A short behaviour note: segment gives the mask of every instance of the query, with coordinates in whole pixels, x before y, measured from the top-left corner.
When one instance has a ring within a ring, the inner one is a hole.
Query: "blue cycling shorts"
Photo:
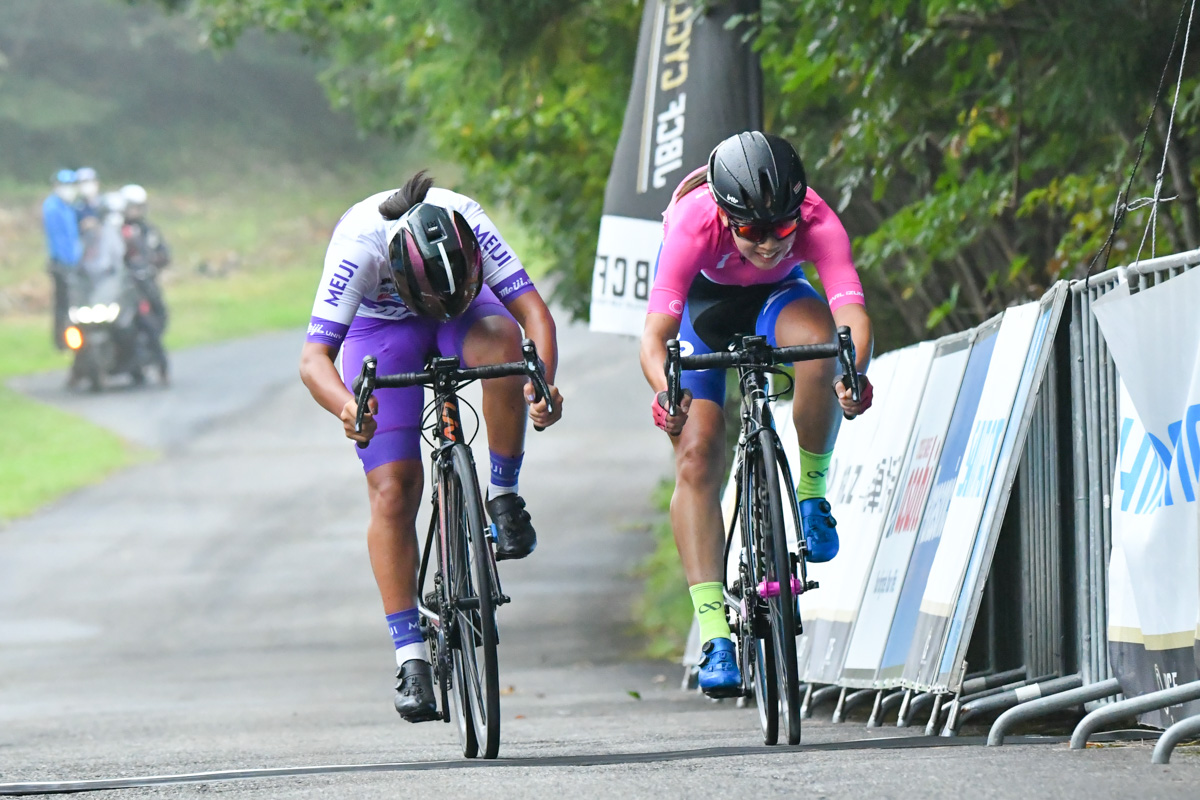
[[[777,346],[775,330],[779,315],[786,306],[798,300],[809,298],[822,299],[804,276],[799,267],[780,283],[752,286],[733,286],[714,283],[698,275],[689,291],[682,318],[679,339],[683,356],[724,351],[735,336],[754,330],[756,335],[765,336],[771,347]],[[694,398],[707,400],[724,405],[726,388],[725,369],[685,370],[682,375],[682,388],[691,390]]]

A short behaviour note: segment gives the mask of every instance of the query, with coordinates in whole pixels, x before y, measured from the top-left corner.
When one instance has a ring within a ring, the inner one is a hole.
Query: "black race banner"
[[[746,39],[746,26],[729,26],[734,15],[756,12],[758,1],[706,2],[702,0],[647,0],[640,31],[638,54],[627,109],[607,185],[594,270],[590,314],[592,330],[641,335],[650,285],[662,236],[662,214],[679,182],[693,169],[705,165],[712,148],[723,139],[741,131],[761,128],[761,76],[757,58]]]

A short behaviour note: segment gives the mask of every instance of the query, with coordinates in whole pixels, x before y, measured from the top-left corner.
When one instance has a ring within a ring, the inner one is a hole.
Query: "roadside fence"
[[[1199,250],[1109,270],[1088,280],[1053,285],[1040,300],[1008,309],[974,329],[882,355],[871,366],[876,408],[841,428],[827,485],[841,536],[840,557],[808,571],[821,587],[800,597],[804,631],[798,642],[807,713],[829,707],[836,723],[858,714],[870,724],[921,724],[942,735],[1029,702],[1034,706],[1004,714],[1005,728],[1039,715],[1083,706],[1094,711],[1123,692],[1139,698],[1136,705],[1111,704],[1105,722],[1140,714],[1143,723],[1165,728],[1200,713],[1200,692],[1170,691],[1200,681],[1200,552],[1200,514],[1200,274],[1181,279],[1200,263]],[[780,403],[775,415],[790,462],[798,461],[789,403]],[[1145,599],[1150,583],[1166,581],[1170,608],[1158,609]],[[699,648],[694,635],[683,662],[693,671]],[[1165,690],[1162,710],[1153,710],[1155,690]],[[1174,280],[1170,291],[1150,291]]]

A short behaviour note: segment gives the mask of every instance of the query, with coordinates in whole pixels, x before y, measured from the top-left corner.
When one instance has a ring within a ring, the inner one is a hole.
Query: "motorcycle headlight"
[[[93,309],[88,306],[77,308],[76,313],[76,321],[83,324],[89,324],[94,322]]]
[[[68,317],[71,323],[78,323],[82,321],[79,318],[80,307],[70,307],[68,311]]]
[[[118,303],[114,302],[107,305],[106,310],[106,317],[108,321],[115,321],[118,317],[120,313],[120,307]]]

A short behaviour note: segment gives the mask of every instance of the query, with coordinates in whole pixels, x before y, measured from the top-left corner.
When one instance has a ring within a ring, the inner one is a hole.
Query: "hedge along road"
[[[164,453],[0,531],[0,784],[330,765],[392,764],[391,770],[318,773],[118,791],[115,795],[177,797],[207,792],[278,797],[516,796],[631,797],[685,796],[730,779],[759,794],[794,796],[799,785],[814,796],[883,796],[971,787],[975,796],[1025,797],[1053,785],[1057,796],[1192,795],[1200,770],[1194,759],[1178,756],[1167,770],[1147,766],[1148,751],[1065,753],[1061,745],[794,751],[761,752],[755,713],[678,692],[675,666],[629,660],[635,644],[627,638],[634,567],[648,549],[649,490],[670,468],[669,449],[649,422],[634,342],[563,325],[561,378],[567,412],[561,425],[530,438],[522,485],[542,537],[530,560],[500,565],[511,604],[500,610],[504,766],[476,770],[443,763],[460,757],[451,725],[403,723],[391,708],[392,655],[365,553],[366,503],[360,468],[335,422],[313,403],[296,377],[299,335],[274,335],[180,353],[173,387],[84,397],[61,392],[61,375],[21,381],[19,389],[92,418]],[[861,724],[806,726],[806,743],[831,743],[869,738]]]

